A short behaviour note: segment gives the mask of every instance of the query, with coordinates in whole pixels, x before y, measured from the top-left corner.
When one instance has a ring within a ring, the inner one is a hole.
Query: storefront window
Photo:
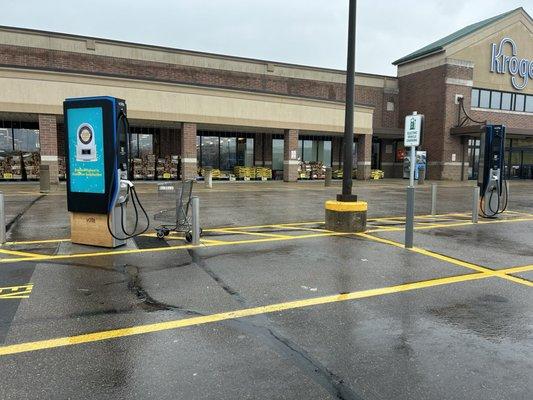
[[[134,133],[133,132],[130,136],[130,152],[133,158],[134,157],[138,157],[139,148],[138,145],[138,134]]]
[[[209,166],[215,168],[219,168],[219,136],[203,136],[201,142],[202,164],[203,167]]]
[[[275,170],[283,170],[284,145],[284,139],[273,139],[272,142],[272,169]]]
[[[220,137],[220,169],[224,171],[231,171],[236,164],[236,138]]]
[[[313,162],[317,161],[317,145],[316,147],[317,142],[312,140],[303,140],[303,153],[302,160],[306,162]]]
[[[478,177],[479,162],[480,148],[480,141],[477,139],[468,139],[468,146],[467,150],[468,156],[468,180],[476,180]]]
[[[490,107],[492,109],[500,109],[501,105],[501,94],[502,93],[493,91],[491,96]]]
[[[19,151],[34,152],[39,151],[40,146],[39,141],[39,131],[30,129],[13,129],[14,145],[14,150]]]
[[[504,110],[511,110],[512,93],[502,93],[501,104],[501,109]]]
[[[237,138],[236,151],[236,165],[243,166],[254,166],[254,138]]]
[[[13,149],[13,140],[11,132],[11,129],[5,128],[0,128],[0,150],[5,151],[12,151]]]
[[[533,96],[527,96],[526,100],[525,111],[528,112],[533,112]]]
[[[147,155],[154,154],[153,149],[153,135],[151,134],[139,134],[138,137],[138,146],[139,156],[142,157]]]
[[[516,94],[515,97],[515,110],[518,111],[524,111],[525,101],[525,95],[520,94]]]
[[[471,106],[474,107],[478,107],[479,101],[479,90],[477,89],[473,89],[472,91],[471,102]]]
[[[484,108],[489,108],[490,104],[490,91],[486,90],[481,90],[480,93],[479,98],[480,102],[479,103],[479,107]]]
[[[323,163],[326,166],[331,166],[332,152],[332,142],[330,141],[319,141],[318,144],[318,161]]]

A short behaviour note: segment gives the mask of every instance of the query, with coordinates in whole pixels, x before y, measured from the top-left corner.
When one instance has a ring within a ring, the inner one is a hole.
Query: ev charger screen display
[[[70,188],[71,192],[105,194],[105,177],[104,162],[103,139],[103,112],[101,107],[94,107],[92,108],[74,108],[68,109],[68,134],[70,177]]]

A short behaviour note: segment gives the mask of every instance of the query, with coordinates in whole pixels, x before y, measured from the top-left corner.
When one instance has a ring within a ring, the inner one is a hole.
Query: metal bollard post
[[[49,193],[50,191],[50,166],[46,164],[41,164],[39,173],[40,175],[40,192],[43,193]]]
[[[2,244],[6,243],[6,230],[5,215],[4,200],[4,196],[3,192],[0,192],[0,244]]]
[[[199,198],[197,197],[193,197],[191,198],[192,206],[192,244],[195,245],[199,245],[200,243],[200,231],[199,202]]]
[[[205,172],[205,176],[204,178],[206,187],[210,189],[212,188],[212,167],[205,167],[204,172]]]
[[[472,223],[478,223],[479,211],[480,187],[476,186],[473,189],[472,213]]]
[[[434,216],[437,214],[436,208],[437,202],[437,184],[433,183],[431,185],[431,215]]]
[[[414,219],[415,193],[415,189],[412,185],[407,188],[406,216],[405,229],[405,248],[409,249],[413,247],[413,241]]]
[[[327,187],[331,186],[332,174],[332,168],[330,167],[326,167],[325,172],[325,187]]]

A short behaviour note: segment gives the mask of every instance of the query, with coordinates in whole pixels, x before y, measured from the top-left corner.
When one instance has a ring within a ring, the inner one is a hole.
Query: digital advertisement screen
[[[70,188],[71,192],[105,194],[105,182],[103,142],[103,112],[101,107],[94,107],[92,108],[74,108],[68,109],[68,134],[70,177]]]

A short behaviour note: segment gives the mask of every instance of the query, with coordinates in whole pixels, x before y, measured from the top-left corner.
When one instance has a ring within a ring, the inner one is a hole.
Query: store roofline
[[[155,45],[118,40],[92,36],[87,36],[60,32],[10,26],[6,25],[0,25],[0,31],[11,31],[34,34],[38,34],[60,38],[83,40],[94,40],[99,42],[144,49],[165,51],[167,52],[221,59],[232,61],[239,61],[260,64],[272,64],[284,67],[304,69],[306,70],[335,73],[345,75],[346,70],[292,63],[238,56],[234,56],[218,53],[213,53]],[[363,72],[356,72],[356,76],[383,78],[393,80],[397,80],[396,76]]]
[[[517,12],[522,12],[533,24],[533,20],[522,6],[520,7],[509,11],[466,26],[411,53],[393,62],[393,65],[398,66],[441,52],[445,50],[445,47],[465,37],[483,29]]]

